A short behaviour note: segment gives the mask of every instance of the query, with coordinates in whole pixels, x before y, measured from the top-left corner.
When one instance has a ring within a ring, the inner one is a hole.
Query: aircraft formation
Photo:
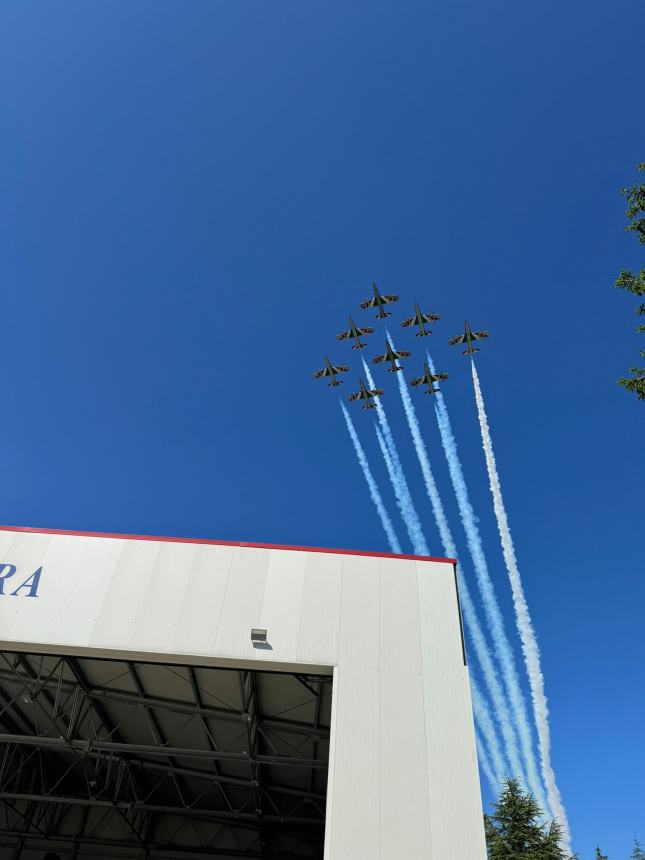
[[[360,306],[363,310],[376,309],[376,319],[384,319],[391,315],[391,311],[385,310],[387,306],[400,300],[398,295],[382,294],[376,284],[372,283],[373,296],[362,302]],[[416,302],[414,314],[401,322],[402,328],[417,327],[416,337],[424,337],[433,333],[426,326],[439,320],[441,315],[433,313],[424,313]],[[352,350],[364,349],[368,345],[361,339],[374,333],[374,328],[369,326],[357,326],[351,316],[348,318],[349,328],[339,333],[336,339],[352,341]],[[404,369],[398,362],[411,356],[411,352],[407,350],[395,350],[387,337],[385,343],[385,352],[374,357],[373,364],[389,363],[388,372],[394,373]],[[480,350],[473,342],[489,337],[488,331],[473,331],[466,320],[463,333],[448,340],[449,345],[466,344],[464,354],[471,355]],[[423,374],[409,382],[412,387],[424,387],[426,394],[436,394],[439,390],[435,383],[449,379],[446,373],[432,373],[427,363],[424,362]],[[362,402],[362,409],[375,409],[374,398],[384,395],[384,390],[379,388],[368,388],[361,378],[358,391],[349,395],[347,400]],[[329,378],[328,386],[336,387],[343,383],[338,376],[349,371],[349,365],[333,365],[329,358],[324,356],[325,367],[313,373],[314,378]]]

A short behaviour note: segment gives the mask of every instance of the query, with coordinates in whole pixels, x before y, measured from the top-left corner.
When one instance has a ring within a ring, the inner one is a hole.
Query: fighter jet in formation
[[[416,337],[421,337],[431,334],[431,330],[425,330],[425,323],[430,323],[440,319],[440,315],[436,314],[424,314],[421,310],[419,305],[415,302],[415,314],[401,323],[401,327],[408,327],[414,325],[418,326],[420,330],[416,333]]]
[[[375,408],[375,404],[372,402],[373,398],[380,396],[384,393],[382,389],[367,389],[362,379],[359,379],[359,391],[348,396],[349,401],[363,400],[365,402],[361,409],[371,409]]]
[[[374,328],[370,327],[365,327],[357,328],[351,317],[349,317],[349,329],[338,334],[336,339],[343,340],[353,338],[355,342],[351,349],[361,349],[367,345],[361,342],[360,337],[366,335],[373,333]]]
[[[424,362],[424,372],[421,377],[411,380],[410,384],[413,388],[422,385],[427,385],[428,389],[424,393],[432,395],[438,392],[440,388],[435,388],[433,384],[435,382],[444,380],[448,378],[447,373],[439,373],[433,374],[430,370],[428,364]]]
[[[325,366],[322,370],[317,370],[313,375],[314,378],[331,377],[331,380],[328,384],[328,386],[335,387],[342,384],[342,380],[337,380],[337,374],[348,372],[349,368],[348,366],[333,366],[327,356],[324,357],[325,362]]]
[[[412,353],[408,351],[395,351],[390,342],[386,338],[386,353],[377,356],[373,359],[373,363],[378,364],[386,361],[391,363],[391,367],[388,368],[388,372],[397,372],[402,370],[403,368],[396,364],[397,360],[403,358],[408,358]]]
[[[374,295],[374,297],[363,302],[360,305],[362,309],[377,308],[377,318],[385,318],[390,315],[390,312],[385,310],[385,305],[397,301],[399,297],[396,295],[382,295],[375,283],[372,284]]]
[[[479,350],[478,348],[473,346],[473,341],[489,337],[489,332],[485,331],[478,331],[474,332],[470,329],[468,321],[465,321],[465,327],[464,334],[452,338],[448,341],[449,345],[463,344],[467,344],[467,349],[463,351],[463,354],[473,354]]]

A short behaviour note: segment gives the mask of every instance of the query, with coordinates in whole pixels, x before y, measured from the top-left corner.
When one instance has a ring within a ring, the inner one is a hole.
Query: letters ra
[[[0,596],[8,595],[13,596],[38,597],[38,590],[40,579],[42,572],[42,566],[39,568],[12,591],[5,591],[5,582],[16,574],[17,570],[15,565],[4,563],[0,563]],[[7,588],[11,588],[16,582],[7,583]]]

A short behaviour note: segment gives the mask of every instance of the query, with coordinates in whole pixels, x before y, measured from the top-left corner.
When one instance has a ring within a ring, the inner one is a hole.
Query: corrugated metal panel
[[[47,546],[42,557],[34,561],[33,569],[19,566],[19,571],[12,579],[22,581],[35,571],[35,565],[42,566],[43,570],[38,589],[39,598],[15,597],[10,598],[16,603],[16,611],[12,624],[6,628],[7,635],[12,638],[27,636],[31,642],[47,638],[44,634],[53,616],[61,605],[77,570],[83,553],[84,543],[69,537],[52,538]]]
[[[86,538],[82,540],[82,554],[73,576],[67,588],[61,590],[62,600],[46,628],[45,641],[66,645],[74,645],[85,646],[90,639],[106,594],[120,558],[124,542],[116,539]]]
[[[485,849],[478,779],[471,760],[472,714],[465,711],[464,686],[469,683],[463,659],[454,576],[445,565],[434,571],[435,565],[416,562],[421,628],[421,643],[430,819],[431,851],[432,860],[444,860],[448,858],[485,858]]]
[[[196,547],[190,544],[166,543],[161,546],[142,604],[140,613],[136,621],[130,645],[135,650],[156,650],[164,652],[171,650],[176,624],[176,607],[181,604],[188,588],[196,553]]]
[[[341,592],[341,574],[344,556],[327,554],[307,553],[302,600],[302,609],[298,624],[299,632],[297,658],[300,663],[315,663],[331,666],[337,663]]]
[[[219,546],[197,545],[190,581],[177,612],[172,650],[182,653],[199,654],[210,654],[214,652],[214,645],[223,609],[224,600],[235,549],[230,546]]]
[[[23,615],[23,610],[29,608],[33,610],[41,598],[37,599],[10,595],[17,587],[40,567],[52,542],[52,537],[48,535],[27,535],[17,534],[10,546],[10,555],[6,555],[4,562],[16,566],[16,573],[4,579],[3,586],[4,596],[0,598],[0,639],[5,640],[30,641],[29,637],[38,629],[31,622],[30,611]],[[40,578],[39,594],[55,599],[55,584],[51,576],[48,574]]]
[[[142,541],[124,541],[119,561],[112,577],[91,636],[90,645],[97,647],[128,648],[134,634],[137,620],[141,613],[148,585],[155,569],[162,544]]]
[[[380,813],[380,754],[381,744],[380,721],[379,634],[378,566],[374,559],[347,556],[343,560],[340,629],[337,694],[340,704],[336,719],[335,754],[335,782],[333,800],[334,828],[332,834],[331,852],[334,860],[368,857],[374,860],[381,858],[380,832],[377,817]]]
[[[251,628],[260,626],[260,619],[266,584],[267,573],[271,551],[265,551],[253,548],[236,548],[228,581],[220,624],[215,640],[214,653],[226,657],[241,657],[253,659],[256,655],[250,639]]]
[[[307,556],[306,553],[276,550],[271,553],[267,574],[263,604],[258,626],[266,630],[270,649],[255,649],[256,659],[275,660],[293,663],[297,662],[298,624],[293,622],[300,617]]]
[[[400,860],[419,860],[430,855],[429,807],[428,794],[425,726],[422,717],[424,704],[421,668],[421,652],[416,571],[415,563],[379,559],[380,585],[380,667],[381,783],[380,840],[382,857]]]

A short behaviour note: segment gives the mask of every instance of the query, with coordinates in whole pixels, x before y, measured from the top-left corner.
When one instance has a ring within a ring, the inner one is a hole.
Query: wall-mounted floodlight
[[[256,647],[268,644],[267,637],[267,630],[259,628],[251,628],[251,640],[254,647]]]

